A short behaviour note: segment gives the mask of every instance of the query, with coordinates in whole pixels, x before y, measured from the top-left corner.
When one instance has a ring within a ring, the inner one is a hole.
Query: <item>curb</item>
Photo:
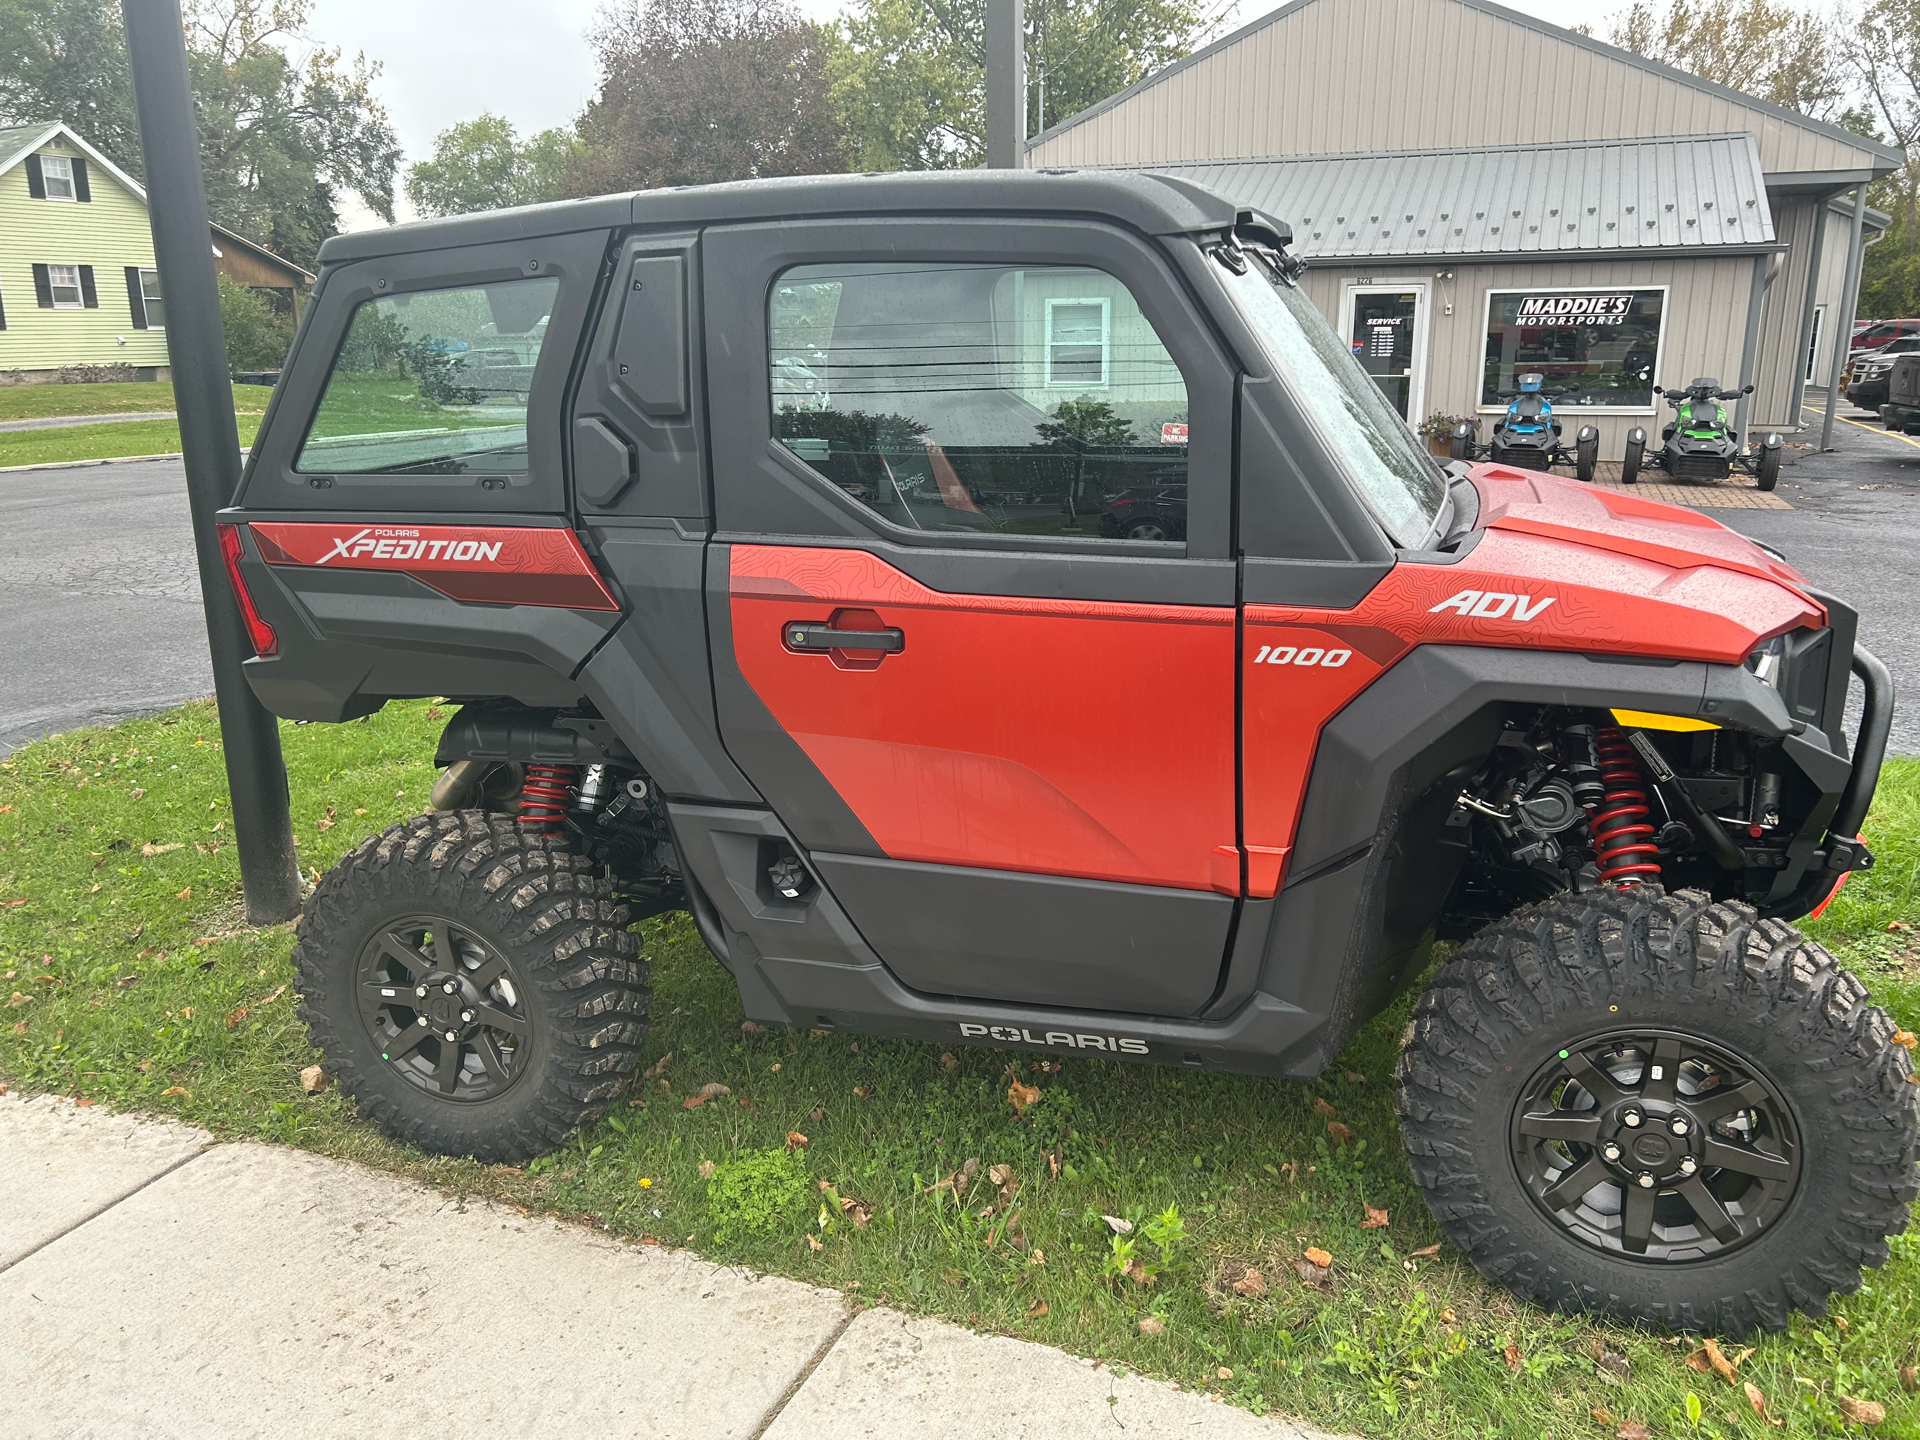
[[[167,452],[159,454],[98,458],[60,462],[47,462],[18,466],[0,467],[0,475],[45,470],[60,470],[91,467],[124,463],[184,458],[183,452]],[[251,447],[243,446],[239,452],[243,459],[249,455]]]

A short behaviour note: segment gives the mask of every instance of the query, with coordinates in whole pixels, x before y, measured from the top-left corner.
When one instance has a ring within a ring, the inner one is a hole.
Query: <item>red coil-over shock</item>
[[[1605,797],[1588,819],[1602,882],[1624,887],[1659,878],[1660,870],[1652,825],[1639,760],[1620,728],[1606,725],[1595,732],[1596,750]]]
[[[575,767],[565,765],[529,764],[526,769],[518,810],[518,819],[523,824],[549,833],[559,829],[570,801],[570,788],[574,780]]]

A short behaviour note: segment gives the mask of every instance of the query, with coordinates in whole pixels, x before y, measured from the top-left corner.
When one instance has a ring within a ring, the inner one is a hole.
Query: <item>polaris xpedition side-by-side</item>
[[[341,722],[401,697],[451,697],[432,812],[366,840],[316,887],[298,931],[301,1012],[343,1089],[388,1132],[444,1153],[520,1161],[598,1116],[636,1070],[650,1002],[634,922],[684,907],[758,1022],[1307,1078],[1447,940],[1462,942],[1414,1008],[1397,1078],[1409,1164],[1450,1236],[1490,1276],[1535,1301],[1672,1325],[1779,1326],[1884,1259],[1913,1199],[1920,1086],[1862,986],[1790,926],[1872,860],[1859,835],[1885,751],[1893,694],[1847,608],[1773,554],[1699,514],[1533,472],[1431,461],[1307,299],[1286,226],[1180,180],[1113,173],[988,173],[781,180],[605,198],[370,231],[327,241],[319,281],[221,535],[257,653],[246,668],[257,695],[283,717]],[[1135,532],[1108,522],[1116,497],[1149,493],[1176,524]],[[1858,734],[1842,730],[1850,672],[1865,683]]]

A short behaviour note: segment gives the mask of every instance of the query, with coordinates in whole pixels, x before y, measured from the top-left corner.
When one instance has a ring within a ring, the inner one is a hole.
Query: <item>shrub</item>
[[[714,1245],[724,1246],[740,1239],[770,1235],[802,1209],[809,1188],[804,1159],[781,1148],[749,1153],[716,1167],[708,1182],[708,1216]]]
[[[282,366],[293,336],[293,317],[280,314],[269,300],[244,284],[223,275],[218,277],[219,298],[230,372],[278,370]]]

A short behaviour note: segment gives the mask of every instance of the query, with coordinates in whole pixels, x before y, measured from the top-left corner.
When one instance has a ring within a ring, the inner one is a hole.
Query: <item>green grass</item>
[[[1835,1396],[1879,1400],[1890,1413],[1875,1435],[1920,1436],[1920,1403],[1897,1380],[1920,1335],[1920,1239],[1897,1239],[1894,1259],[1829,1318],[1763,1340],[1739,1368],[1787,1425],[1761,1423],[1738,1388],[1685,1367],[1692,1343],[1538,1313],[1484,1282],[1451,1250],[1416,1256],[1440,1239],[1401,1163],[1388,1083],[1405,1006],[1371,1023],[1314,1084],[1249,1079],[1041,1056],[783,1031],[744,1032],[734,987],[680,918],[646,924],[656,1015],[646,1061],[665,1068],[621,1098],[608,1118],[555,1155],[516,1171],[424,1156],[357,1124],[335,1090],[304,1096],[296,1075],[315,1058],[292,1011],[287,931],[243,927],[215,718],[204,703],[154,719],[48,739],[0,763],[0,995],[19,995],[0,1018],[0,1077],[18,1087],[181,1116],[226,1135],[276,1140],[402,1172],[451,1191],[577,1217],[619,1236],[652,1239],[1163,1376],[1245,1406],[1373,1436],[1605,1437],[1630,1418],[1666,1437],[1839,1434]],[[303,868],[322,871],[367,833],[424,808],[441,714],[411,702],[350,725],[283,727]],[[1908,1029],[1920,1022],[1920,952],[1914,896],[1920,844],[1920,761],[1891,767],[1868,833],[1882,857],[1814,928],[1854,964]],[[1134,1220],[1138,1258],[1160,1268],[1151,1285],[1110,1278],[1106,1214]],[[1302,1285],[1291,1267],[1308,1244],[1335,1256],[1331,1295]],[[1625,1356],[1631,1373],[1616,1385],[1595,1369],[1596,1351]],[[977,1160],[965,1199],[930,1185]],[[1013,1077],[1042,1093],[1023,1115],[1007,1099]],[[988,1170],[1011,1165],[1020,1191],[1002,1202]],[[1251,1265],[1269,1284],[1264,1296],[1231,1289]],[[1356,1138],[1332,1147],[1322,1100]],[[690,1110],[682,1102],[712,1082],[730,1090]],[[1388,1227],[1362,1229],[1369,1205],[1389,1212]]]
[[[112,422],[55,429],[0,432],[0,468],[40,464],[57,464],[101,459],[177,453],[182,449],[178,422],[170,420]],[[257,412],[237,415],[240,444],[250,446],[263,417]]]
[[[162,382],[120,382],[59,385],[24,385],[0,387],[0,421],[172,410],[175,406],[172,383]],[[236,409],[245,412],[263,412],[272,393],[272,387],[239,385],[233,386]]]

